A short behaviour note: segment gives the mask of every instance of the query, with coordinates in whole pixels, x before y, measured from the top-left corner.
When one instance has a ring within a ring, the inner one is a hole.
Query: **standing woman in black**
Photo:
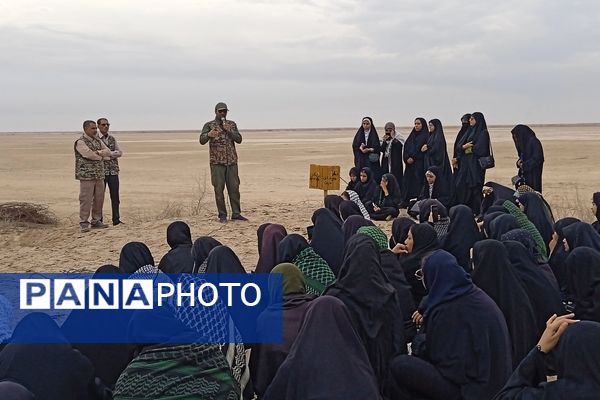
[[[429,134],[427,142],[420,150],[425,154],[425,169],[435,166],[439,168],[440,176],[437,178],[442,178],[445,182],[452,183],[452,172],[447,150],[447,146],[442,124],[439,119],[433,119],[429,121]]]
[[[406,141],[404,146],[403,159],[406,165],[403,181],[403,204],[407,205],[410,200],[418,197],[425,178],[425,164],[424,166],[425,155],[421,150],[427,142],[429,134],[427,122],[424,118],[419,117],[415,119],[414,126]]]
[[[459,168],[455,177],[456,187],[456,197],[457,203],[469,206],[477,216],[480,212],[482,196],[482,190],[485,179],[485,170],[480,166],[479,159],[490,155],[490,138],[485,119],[482,113],[476,112],[471,115],[469,122],[470,127],[458,143],[458,150],[457,155],[459,164]]]
[[[358,130],[354,138],[352,146],[354,155],[354,165],[359,171],[363,168],[370,168],[374,175],[376,182],[378,182],[381,176],[380,169],[380,142],[379,137],[371,117],[363,117],[361,126]]]
[[[518,159],[516,164],[519,170],[519,176],[523,178],[528,186],[541,193],[542,191],[542,174],[544,159],[544,155],[542,145],[540,141],[536,136],[534,131],[526,125],[518,124],[511,131],[513,140],[517,151]]]
[[[385,126],[385,133],[382,139],[381,154],[382,152],[381,166],[382,174],[391,173],[395,177],[398,184],[399,184],[399,188],[402,188],[403,180],[403,161],[402,156],[404,143],[404,139],[396,131],[395,123],[389,122]]]
[[[455,173],[459,169],[458,154],[461,153],[459,144],[462,139],[469,128],[470,127],[469,122],[471,114],[464,114],[461,119],[461,127],[458,133],[453,146],[453,150],[452,167]]]

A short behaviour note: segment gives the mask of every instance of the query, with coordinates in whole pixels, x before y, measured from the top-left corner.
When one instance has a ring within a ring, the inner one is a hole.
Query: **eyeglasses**
[[[219,113],[227,113],[228,110],[226,109],[222,109],[217,111]]]
[[[420,281],[422,281],[424,277],[423,273],[422,268],[419,268],[414,274],[415,278],[419,280]]]

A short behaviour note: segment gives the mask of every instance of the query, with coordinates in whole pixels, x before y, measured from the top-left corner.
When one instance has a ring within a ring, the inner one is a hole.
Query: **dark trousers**
[[[210,164],[211,176],[211,182],[214,188],[215,198],[219,217],[227,216],[227,210],[225,201],[224,190],[226,186],[232,210],[232,217],[236,217],[241,214],[240,197],[239,187],[240,183],[237,164],[228,166],[217,164]]]
[[[410,400],[416,399],[441,400],[457,400],[461,398],[461,394],[460,387],[447,379],[430,363],[415,356],[401,355],[393,359],[390,363],[390,397],[395,399]]]
[[[120,222],[119,204],[120,206],[119,191],[119,175],[106,175],[104,180],[105,186],[108,185],[110,195],[112,211],[112,220],[113,224]]]

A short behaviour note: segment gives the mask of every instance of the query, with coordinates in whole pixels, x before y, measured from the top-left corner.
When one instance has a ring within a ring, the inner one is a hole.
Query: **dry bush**
[[[591,211],[591,194],[588,199],[582,194],[577,184],[573,189],[560,195],[550,195],[547,200],[552,208],[553,213],[556,220],[567,217],[574,217],[584,221],[589,221],[592,216]]]
[[[166,219],[181,218],[186,215],[186,207],[182,202],[178,201],[169,201],[165,203],[165,204],[162,210],[158,213],[157,218],[160,219]]]
[[[0,204],[0,221],[6,223],[48,225],[55,225],[58,223],[58,219],[55,214],[51,211],[47,205],[41,204],[22,202],[10,202]]]
[[[195,179],[196,184],[192,191],[192,200],[190,206],[190,215],[195,216],[200,215],[204,207],[204,200],[206,196],[207,190],[207,177],[205,172],[203,177],[197,176]]]

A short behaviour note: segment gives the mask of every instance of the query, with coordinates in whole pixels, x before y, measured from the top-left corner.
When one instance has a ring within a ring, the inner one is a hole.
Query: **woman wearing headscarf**
[[[110,399],[104,386],[100,381],[95,379],[95,374],[93,366],[89,360],[79,352],[73,349],[61,332],[55,321],[46,314],[37,312],[26,315],[15,327],[11,340],[0,353],[0,379],[9,379],[19,383],[24,386],[39,399],[83,400]]]
[[[292,263],[298,267],[303,273],[305,278],[308,294],[320,295],[324,292],[325,288],[335,280],[335,276],[325,260],[318,255],[308,243],[305,238],[297,234],[290,234],[281,241],[278,248],[279,263]]]
[[[439,200],[446,208],[450,205],[452,196],[451,189],[451,181],[442,176],[440,169],[436,166],[430,166],[425,173],[425,180],[422,189],[418,198],[419,200],[432,199]]]
[[[457,203],[468,205],[475,214],[479,214],[482,200],[482,189],[485,178],[485,174],[486,170],[482,168],[479,162],[479,158],[490,156],[490,138],[485,119],[482,113],[476,112],[471,115],[469,122],[471,126],[458,144],[459,151],[457,155],[459,162],[459,168],[455,178]]]
[[[353,398],[377,400],[381,399],[376,378],[361,340],[353,326],[352,317],[344,303],[335,297],[323,296],[312,301],[305,314],[297,336],[289,352],[264,396],[264,400],[294,400],[315,399],[344,400]]]
[[[395,123],[389,122],[385,126],[385,133],[382,139],[381,153],[382,151],[381,167],[382,173],[390,173],[396,178],[399,188],[403,188],[403,160],[402,158],[403,148],[405,140],[396,131]]]
[[[356,167],[352,167],[349,171],[349,182],[347,183],[346,190],[355,190],[355,187],[358,181],[359,173],[360,169]]]
[[[269,273],[273,267],[277,264],[278,258],[277,250],[279,244],[287,234],[286,228],[279,224],[271,224],[266,227],[263,233],[261,249],[259,253],[259,259],[256,267],[255,272],[260,273]]]
[[[360,209],[357,204],[350,200],[343,200],[340,204],[339,209],[341,218],[344,223],[349,217],[354,216],[359,216],[364,219]]]
[[[318,255],[324,259],[336,276],[343,261],[344,247],[344,242],[341,224],[329,210],[323,208],[316,210],[313,214],[312,219],[314,226],[310,245]]]
[[[422,298],[426,295],[426,291],[421,282],[415,275],[420,268],[423,258],[433,251],[438,249],[439,244],[436,232],[430,224],[415,224],[409,230],[405,244],[404,249],[401,250],[400,262],[404,272],[407,282],[411,285],[413,297],[418,306],[421,302]]]
[[[428,199],[419,203],[419,223],[428,223],[432,225],[437,234],[440,240],[447,232],[450,224],[450,219],[446,208],[440,201],[433,199]],[[435,215],[437,209],[437,218]]]
[[[539,253],[536,247],[535,242],[529,232],[522,229],[514,229],[502,235],[501,241],[515,241],[520,243],[526,248],[531,259],[543,273],[548,281],[552,286],[555,289],[560,292],[559,286],[557,280],[547,262],[546,258]]]
[[[389,248],[393,249],[399,244],[404,245],[411,227],[416,224],[415,221],[410,218],[406,217],[401,217],[394,219],[391,229],[391,233],[389,241]]]
[[[522,210],[530,221],[534,224],[546,244],[547,250],[547,254],[549,254],[548,244],[552,237],[554,220],[551,211],[541,196],[536,193],[527,193],[519,195],[517,202],[523,206]]]
[[[364,117],[362,120],[361,126],[355,135],[352,146],[354,155],[354,166],[358,169],[369,168],[373,173],[373,179],[378,182],[380,175],[380,140],[378,134],[371,117]]]
[[[567,248],[568,246],[568,251],[571,251],[578,247],[590,247],[600,252],[600,234],[598,234],[590,224],[583,222],[576,222],[564,228],[563,231]]]
[[[542,255],[543,257],[547,257],[547,242],[545,242],[540,233],[536,227],[527,217],[519,207],[513,203],[507,200],[503,203],[503,207],[512,215],[515,217],[519,225],[519,228],[523,229],[530,233],[533,238],[535,242],[538,253]]]
[[[473,217],[471,209],[463,205],[457,205],[450,209],[450,223],[447,234],[440,240],[441,244],[441,248],[447,251],[451,254],[455,256],[459,265],[463,267],[467,272],[471,272],[470,257],[470,250],[476,242],[480,241],[482,237]]]
[[[565,262],[567,271],[575,300],[575,307],[574,312],[577,319],[600,322],[600,252],[590,248],[584,247],[580,247],[571,251]]]
[[[116,384],[114,395],[114,400],[171,399],[187,399],[198,398],[210,400],[240,399],[242,391],[233,374],[224,352],[218,344],[201,344],[201,334],[181,321],[170,307],[159,307],[153,313],[135,312],[128,329],[133,337],[143,338],[149,326],[155,327],[148,338],[142,341],[144,344],[139,346],[139,353],[120,376]],[[181,307],[178,309],[202,309],[194,307]]]
[[[175,221],[168,226],[167,231],[167,242],[171,248],[168,253],[164,255],[159,264],[158,268],[165,273],[171,274],[182,273],[191,273],[192,271],[194,262],[191,255],[192,243],[190,228],[184,221]]]
[[[341,202],[345,200],[340,196],[336,195],[327,195],[324,199],[324,207],[331,211],[339,220],[341,224],[342,220],[340,214],[339,207],[341,203]]]
[[[379,189],[373,200],[373,211],[370,215],[372,220],[390,220],[398,216],[399,212],[399,208],[401,201],[401,196],[400,189],[394,175],[388,173],[383,175],[380,182]]]
[[[535,323],[535,314],[528,295],[522,283],[511,266],[508,254],[503,244],[496,240],[484,240],[476,243],[473,248],[473,259],[474,269],[471,275],[473,282],[489,296],[499,307],[505,318],[511,339],[513,368],[517,366],[535,344],[538,337],[538,329]]]
[[[373,207],[372,202],[375,195],[377,191],[378,186],[371,169],[369,168],[363,168],[360,172],[360,179],[356,186],[356,192],[358,195],[360,200],[365,206],[368,211],[371,211]]]
[[[524,245],[519,242],[513,241],[505,241],[503,243],[507,250],[512,267],[516,274],[523,284],[528,295],[536,317],[537,334],[539,335],[544,329],[547,319],[554,314],[560,315],[565,314],[565,309],[562,302],[560,294],[552,285],[545,275],[532,258],[531,254]]]
[[[374,223],[359,216],[351,216],[343,223],[342,229],[344,240],[344,244],[346,244],[350,238],[352,236],[357,233],[359,228],[365,226],[375,226]]]
[[[396,291],[404,320],[404,333],[407,342],[411,342],[416,333],[416,327],[411,317],[416,310],[411,291],[411,287],[407,281],[402,268],[396,256],[388,247],[388,240],[386,235],[379,227],[373,226],[363,226],[358,229],[357,233],[371,237],[377,245],[380,254],[381,262],[381,268]]]
[[[131,311],[122,310],[117,313],[110,311],[73,310],[61,326],[61,331],[67,340],[71,343],[72,347],[89,359],[93,366],[97,377],[112,390],[118,378],[134,357],[136,346],[132,344],[118,344],[114,341],[126,337],[128,324],[131,318]],[[117,274],[122,273],[119,268],[111,265],[104,265],[95,272],[92,279],[115,279]],[[72,335],[76,334],[78,338],[84,335],[89,339],[101,333],[104,343],[78,343]]]
[[[497,240],[501,240],[501,236],[512,230],[519,229],[519,224],[515,217],[509,214],[502,214],[493,219],[489,224],[489,238]]]
[[[464,136],[467,132],[470,126],[469,121],[472,114],[464,114],[461,119],[461,127],[455,139],[453,146],[453,157],[451,161],[452,166],[455,174],[458,169],[459,167],[459,154],[463,153],[459,144],[462,140]]]
[[[592,225],[596,230],[599,234],[600,232],[600,192],[596,192],[593,194],[592,203],[592,212],[597,220],[592,223]]]
[[[429,134],[427,121],[420,117],[414,120],[414,127],[407,139],[404,146],[403,159],[406,165],[403,181],[403,188],[402,192],[405,205],[408,205],[410,200],[418,197],[423,184],[425,171],[424,160],[424,153],[420,150],[427,142]]]
[[[370,219],[369,213],[368,212],[366,208],[360,199],[359,195],[354,191],[350,190],[349,190],[342,192],[341,196],[344,200],[348,200],[353,202],[358,206],[361,213],[365,219]],[[340,209],[340,213],[341,215],[341,211]]]
[[[488,212],[488,209],[499,202],[500,204],[507,200],[514,202],[516,201],[515,194],[515,190],[503,185],[499,184],[495,182],[490,181],[485,183],[482,189],[482,195],[483,197],[481,207],[481,213],[484,214]]]
[[[484,215],[481,227],[481,231],[483,235],[487,238],[493,238],[491,231],[491,225],[494,220],[499,217],[507,214],[506,210],[502,207],[503,211],[497,211],[489,212]],[[499,238],[495,239],[499,241]]]
[[[565,249],[564,244],[564,234],[563,229],[570,225],[580,221],[580,219],[569,217],[558,220],[553,227],[553,234],[552,239],[549,245],[550,251],[550,255],[548,263],[554,274],[557,280],[560,290],[564,297],[569,297],[568,276],[566,269],[565,263],[568,253]]]
[[[401,356],[391,362],[390,369],[400,391],[394,398],[456,399],[471,400],[489,399],[499,390],[509,377],[512,369],[510,339],[504,316],[492,299],[480,289],[472,283],[470,276],[456,261],[452,255],[442,250],[436,250],[424,263],[422,270],[423,283],[429,293],[424,321],[426,331],[424,359],[411,356]]]
[[[542,145],[540,141],[536,136],[534,131],[529,126],[518,124],[511,131],[518,158],[516,165],[519,170],[519,174],[525,181],[528,185],[538,192],[542,193],[542,174],[544,159],[544,155]]]
[[[447,150],[447,145],[443,130],[442,122],[438,119],[431,119],[428,124],[429,130],[429,134],[427,142],[420,150],[425,154],[425,170],[435,165],[439,170],[439,178],[447,182],[450,188],[452,185],[452,171]]]
[[[211,237],[207,236],[202,236],[195,240],[192,249],[192,256],[194,263],[193,272],[197,273],[198,271],[202,270],[206,270],[206,265],[203,265],[205,262],[211,250],[216,247],[222,246],[222,243],[215,239]]]
[[[120,272],[128,274],[134,273],[136,271],[140,268],[146,265],[154,265],[154,260],[148,247],[143,242],[128,242],[121,250],[119,260],[119,268]]]
[[[577,322],[569,319],[572,315],[551,319],[537,346],[533,348],[514,372],[506,384],[493,400],[588,400],[597,399],[600,391],[600,323],[589,321]],[[547,369],[548,365],[557,371],[557,379],[547,383]]]
[[[375,242],[369,237],[358,233],[348,241],[343,264],[337,280],[327,288],[325,294],[339,298],[345,304],[349,311],[355,328],[367,352],[369,359],[381,388],[386,377],[389,360],[396,354],[406,354],[407,350],[404,334],[404,320],[396,292],[381,267],[380,255]]]
[[[282,263],[273,268],[270,274],[282,274],[283,293],[278,280],[270,279],[268,284],[270,304],[261,314],[258,319],[257,336],[261,337],[261,328],[274,326],[268,321],[273,320],[277,321],[281,319],[283,327],[282,342],[270,344],[257,344],[253,346],[250,358],[250,368],[253,385],[258,398],[262,398],[280,366],[286,358],[297,335],[302,321],[302,316],[315,296],[306,294],[306,286],[303,274],[296,266],[290,263]]]

